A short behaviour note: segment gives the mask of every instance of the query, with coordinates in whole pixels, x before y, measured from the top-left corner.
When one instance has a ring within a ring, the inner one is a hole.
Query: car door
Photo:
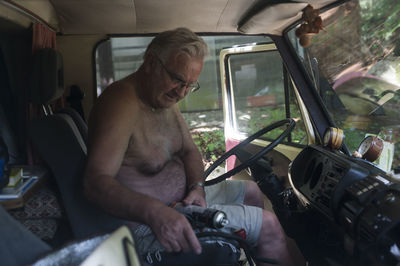
[[[274,43],[252,44],[227,48],[222,50],[220,54],[220,61],[221,81],[225,128],[224,128],[226,147],[227,151],[251,134],[272,123],[287,118],[293,118],[296,122],[295,128],[286,139],[265,157],[270,163],[275,173],[279,176],[286,176],[288,165],[305,146],[314,142],[314,134],[307,111],[296,89],[276,47]],[[269,143],[286,128],[278,128],[266,134],[249,144],[246,150],[254,154]],[[226,167],[228,171],[240,162],[233,156],[227,160]]]

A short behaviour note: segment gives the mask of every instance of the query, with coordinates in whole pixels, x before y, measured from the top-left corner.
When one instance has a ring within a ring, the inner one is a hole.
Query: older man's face
[[[159,81],[157,85],[155,97],[156,97],[157,106],[164,108],[168,108],[182,99],[187,95],[190,90],[192,85],[196,83],[199,76],[202,70],[203,64],[203,58],[193,58],[184,53],[180,53],[178,54],[172,54],[164,63],[161,58],[156,57],[159,66],[158,71]]]

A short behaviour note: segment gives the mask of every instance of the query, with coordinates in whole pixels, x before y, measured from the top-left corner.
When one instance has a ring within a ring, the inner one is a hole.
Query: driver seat
[[[33,144],[36,150],[50,169],[56,181],[62,200],[73,234],[74,238],[84,238],[98,233],[109,232],[116,229],[123,224],[122,220],[110,216],[87,200],[83,194],[82,176],[86,162],[87,154],[86,142],[87,134],[87,126],[74,109],[68,109],[54,114],[49,105],[59,98],[63,94],[64,90],[62,79],[62,59],[60,53],[52,49],[46,48],[38,51],[34,56],[33,65],[35,72],[32,78],[31,95],[30,99],[33,104],[41,104],[44,110],[48,110],[43,117],[34,119],[30,122],[29,133]]]

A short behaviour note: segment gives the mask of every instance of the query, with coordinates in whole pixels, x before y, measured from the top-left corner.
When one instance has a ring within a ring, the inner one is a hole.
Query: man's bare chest
[[[168,162],[176,156],[178,156],[182,149],[182,133],[179,124],[174,117],[165,116],[158,119],[149,119],[141,124],[140,128],[136,128],[132,135],[131,139],[130,139],[125,158],[130,164],[145,174],[155,174],[162,170]]]

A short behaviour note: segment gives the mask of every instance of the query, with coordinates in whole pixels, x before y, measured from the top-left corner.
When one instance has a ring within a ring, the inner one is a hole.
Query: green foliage
[[[347,147],[351,153],[357,150],[361,142],[365,137],[365,135],[366,133],[362,131],[351,129],[345,129],[344,131],[345,139],[344,141]]]
[[[220,157],[221,155],[225,153],[225,142],[223,130],[224,129],[219,128],[213,129],[209,131],[192,130],[192,137],[195,143],[199,149],[202,155],[205,165],[210,164]]]
[[[192,129],[191,132],[193,140],[200,151],[202,155],[204,163],[206,166],[210,164],[220,157],[221,155],[225,153],[225,141],[223,129],[215,127],[201,127],[203,128]],[[249,115],[250,119],[246,121],[240,121],[240,130],[249,134],[249,135],[254,133],[262,128],[285,118],[285,108],[282,106],[270,107],[250,108],[241,109],[241,112]],[[302,142],[307,139],[306,138],[305,128],[303,122],[298,122],[291,135],[293,142],[307,144]],[[269,139],[273,139],[279,136],[285,129],[285,127],[281,127],[270,132],[262,137]],[[297,108],[291,108],[291,116],[297,118],[302,118]]]
[[[360,1],[361,13],[361,29],[363,33],[362,36],[364,40],[369,46],[371,52],[377,56],[384,56],[385,50],[381,47],[388,47],[389,44],[395,47],[393,41],[397,39],[396,30],[398,33],[400,26],[400,20],[398,19],[400,15],[400,1],[396,0],[387,0],[381,1],[366,0]]]
[[[246,112],[252,117],[247,123],[241,122],[240,129],[248,134],[252,134],[264,127],[269,125],[280,120],[285,119],[285,110],[284,106],[280,106],[273,108],[269,107],[255,108],[249,108]],[[307,144],[303,142],[306,141],[306,133],[304,124],[301,119],[301,115],[297,107],[291,104],[291,118],[299,118],[295,128],[291,134],[292,142]],[[284,125],[264,135],[263,138],[270,139],[274,139],[280,135],[286,129]]]

